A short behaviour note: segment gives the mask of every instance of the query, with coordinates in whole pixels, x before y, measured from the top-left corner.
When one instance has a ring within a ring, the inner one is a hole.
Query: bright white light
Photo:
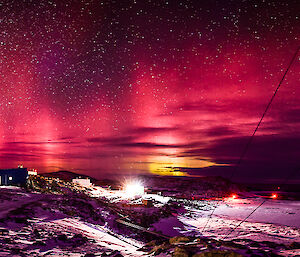
[[[271,197],[271,198],[275,199],[279,196],[275,193],[273,193]]]
[[[144,187],[140,182],[136,181],[134,182],[129,182],[125,185],[124,192],[127,197],[131,197],[140,196],[144,194]]]
[[[238,196],[236,194],[232,194],[231,197],[233,199],[237,199]]]

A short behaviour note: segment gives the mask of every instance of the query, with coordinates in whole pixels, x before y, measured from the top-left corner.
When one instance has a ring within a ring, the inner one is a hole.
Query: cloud
[[[100,143],[104,145],[106,144],[109,145],[113,145],[122,143],[127,142],[131,142],[137,139],[136,138],[136,137],[129,135],[127,136],[120,136],[102,137],[91,137],[86,139],[87,142],[92,143]]]
[[[122,143],[114,146],[126,147],[135,148],[149,148],[153,149],[160,148],[179,148],[183,147],[183,145],[163,144],[159,144],[147,142],[134,142],[130,143]]]
[[[26,161],[30,161],[35,160],[39,158],[40,158],[40,156],[35,154],[17,153],[2,153],[1,152],[0,159],[6,161],[8,160],[13,161],[20,161],[18,160]]]
[[[213,115],[224,114],[228,115],[230,113],[237,113],[242,114],[248,116],[257,115],[258,110],[263,110],[266,106],[266,102],[259,102],[254,98],[243,98],[239,99],[233,98],[229,98],[217,101],[207,100],[194,101],[190,102],[185,102],[179,105],[173,107],[172,112],[191,112],[210,113]]]
[[[239,134],[239,131],[233,129],[227,126],[215,126],[213,127],[209,128],[206,130],[206,134],[208,137],[212,137],[229,136],[233,136]]]
[[[300,143],[300,136],[282,135],[256,135],[247,152],[235,175],[236,178],[249,177],[262,177],[266,178],[271,177],[284,177],[285,173],[298,167],[300,168],[300,164],[299,159],[300,151],[299,147]],[[243,136],[224,138],[217,140],[210,145],[204,148],[195,148],[184,151],[181,155],[182,156],[197,158],[201,158],[204,156],[209,156],[215,163],[225,163],[234,166],[236,165],[250,137]]]
[[[77,142],[67,141],[55,141],[50,140],[46,141],[9,141],[4,144],[9,145],[24,146],[37,145],[41,145],[58,144],[77,144]]]
[[[280,112],[280,117],[279,117],[282,122],[287,123],[300,123],[300,108],[290,108],[292,109],[285,110]]]
[[[142,135],[146,135],[151,134],[149,135],[155,134],[171,132],[176,131],[179,129],[175,127],[134,127],[129,130],[128,131],[129,134]]]

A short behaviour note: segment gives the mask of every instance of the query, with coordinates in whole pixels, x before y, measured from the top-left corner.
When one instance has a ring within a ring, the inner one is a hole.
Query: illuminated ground
[[[300,223],[298,218],[300,214],[300,201],[276,199],[269,198],[254,214],[235,231],[223,240],[230,230],[250,213],[265,199],[249,192],[239,194],[218,200],[197,200],[188,195],[184,198],[179,197],[182,193],[172,196],[163,196],[174,192],[167,191],[142,193],[141,184],[130,183],[130,188],[125,186],[123,190],[112,190],[97,186],[86,188],[67,182],[55,179],[46,179],[35,178],[34,186],[37,192],[28,192],[24,190],[12,187],[1,187],[0,210],[0,256],[13,256],[17,253],[33,256],[85,256],[88,252],[94,256],[118,256],[134,256],[147,255],[152,252],[164,256],[169,256],[174,253],[176,246],[171,243],[174,236],[184,236],[189,244],[180,243],[180,247],[187,251],[209,251],[213,249],[236,251],[244,256],[250,256],[254,253],[263,255],[267,251],[285,256],[295,256],[300,254],[299,246],[300,240]],[[152,205],[148,206],[144,205],[145,200],[150,200]],[[45,187],[39,187],[41,181],[47,183]],[[192,250],[187,245],[194,245]],[[243,245],[237,248],[236,243]],[[214,214],[209,218],[216,206]],[[147,244],[152,241],[151,247]]]

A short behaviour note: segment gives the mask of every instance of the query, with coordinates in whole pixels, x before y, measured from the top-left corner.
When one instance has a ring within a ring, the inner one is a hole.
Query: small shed
[[[6,185],[21,186],[25,186],[27,182],[28,172],[27,168],[19,168],[15,169],[4,169],[0,170],[0,185]]]
[[[77,179],[72,179],[72,182],[79,185],[84,187],[88,187],[92,186],[92,184],[89,178],[75,178]]]

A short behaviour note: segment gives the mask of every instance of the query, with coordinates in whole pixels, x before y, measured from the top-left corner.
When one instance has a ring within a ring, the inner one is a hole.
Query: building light
[[[137,196],[140,196],[144,194],[144,187],[141,182],[137,181],[130,181],[132,182],[127,182],[127,183],[124,188],[124,192],[125,196],[129,197],[129,198]]]
[[[10,176],[8,179],[11,181],[12,179],[13,181],[13,177]]]
[[[236,194],[232,194],[231,197],[233,199],[237,199],[238,196]]]
[[[271,197],[271,198],[275,199],[278,198],[278,195],[275,193],[273,193]]]
[[[37,170],[35,169],[30,169],[32,170],[28,170],[28,175],[37,175]]]

